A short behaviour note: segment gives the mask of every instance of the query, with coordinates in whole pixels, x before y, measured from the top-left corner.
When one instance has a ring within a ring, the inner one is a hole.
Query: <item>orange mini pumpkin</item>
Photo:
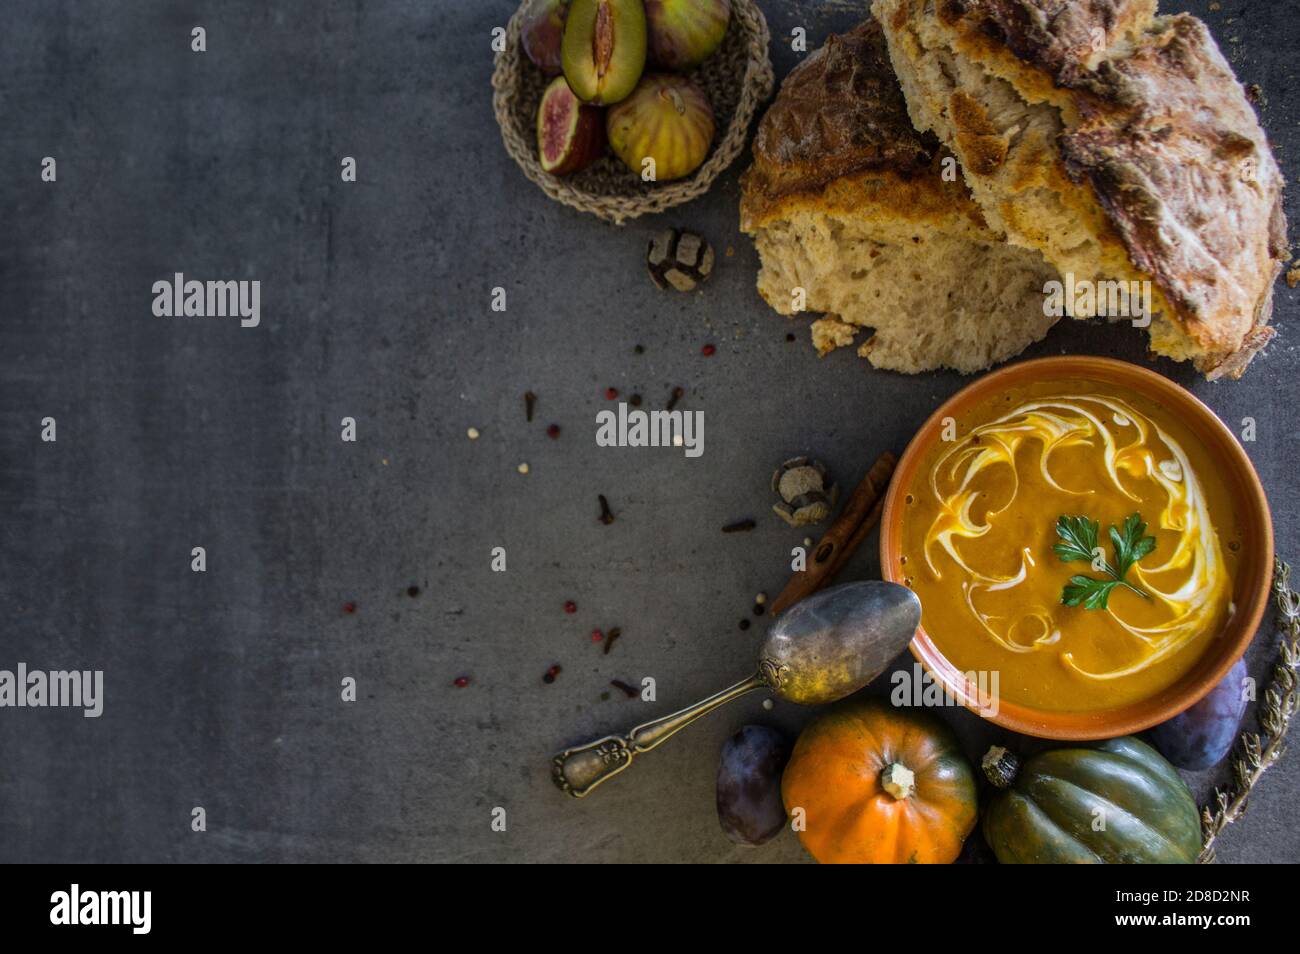
[[[801,733],[782,778],[782,798],[797,826],[802,808],[803,829],[798,835],[808,853],[821,863],[952,863],[977,820],[977,794],[975,778],[953,735],[942,723],[922,712],[894,708],[882,701],[873,699],[842,703],[813,722]]]

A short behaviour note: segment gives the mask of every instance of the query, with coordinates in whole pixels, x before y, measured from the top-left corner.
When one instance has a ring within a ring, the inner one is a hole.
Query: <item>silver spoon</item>
[[[767,688],[783,699],[805,705],[827,704],[845,697],[867,685],[907,647],[921,621],[921,604],[915,593],[903,586],[878,580],[837,585],[808,597],[789,609],[770,629],[759,654],[757,671],[750,677],[685,709],[635,727],[624,735],[610,735],[554,755],[552,775],[557,786],[574,797],[583,797],[603,782],[627,768],[635,755],[651,750],[700,717],[754,689]]]

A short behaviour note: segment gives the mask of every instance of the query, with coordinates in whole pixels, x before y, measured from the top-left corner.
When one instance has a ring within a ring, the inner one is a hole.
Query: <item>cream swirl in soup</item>
[[[1077,382],[1075,387],[1039,385],[984,403],[937,444],[909,490],[901,559],[906,580],[922,599],[924,627],[941,652],[962,670],[998,670],[1003,695],[1038,707],[1074,710],[1107,707],[1147,696],[1181,677],[1222,629],[1231,610],[1236,549],[1222,535],[1234,526],[1227,491],[1218,483],[1205,451],[1184,426],[1155,402]],[[1107,528],[1121,528],[1130,514],[1139,514],[1155,547],[1131,565],[1100,608],[1064,604],[1063,589],[1079,573],[1101,582],[1113,579],[1102,568],[1116,565],[1116,550]],[[1059,540],[1054,528],[1062,516],[1086,517],[1099,525],[1094,562],[1064,562],[1052,548]]]

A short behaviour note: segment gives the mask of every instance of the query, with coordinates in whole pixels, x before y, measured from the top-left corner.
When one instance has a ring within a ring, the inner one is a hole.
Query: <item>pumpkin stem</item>
[[[982,759],[981,767],[986,777],[992,785],[999,789],[1004,789],[1010,787],[1020,768],[1020,759],[1013,753],[1004,747],[995,745],[991,747]]]
[[[894,762],[884,769],[881,779],[881,787],[898,801],[910,796],[915,788],[915,775],[912,771],[900,763]]]

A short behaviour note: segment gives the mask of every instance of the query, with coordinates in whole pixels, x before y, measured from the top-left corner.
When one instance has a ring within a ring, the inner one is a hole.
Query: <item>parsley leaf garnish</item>
[[[1062,562],[1086,561],[1107,574],[1111,579],[1099,579],[1084,575],[1073,575],[1062,590],[1061,601],[1066,606],[1082,606],[1086,609],[1106,609],[1111,590],[1122,586],[1145,598],[1150,598],[1147,593],[1126,581],[1125,577],[1132,567],[1156,548],[1155,537],[1146,535],[1146,526],[1137,512],[1125,519],[1122,528],[1109,527],[1109,537],[1115,554],[1114,565],[1106,561],[1104,551],[1098,544],[1099,523],[1084,516],[1060,516],[1054,529],[1061,540],[1052,548]]]
[[[1083,516],[1060,516],[1056,526],[1056,531],[1063,541],[1052,547],[1062,562],[1081,560],[1091,562],[1094,558],[1094,552],[1097,547],[1098,523]]]
[[[1111,525],[1109,535],[1116,554],[1116,570],[1119,577],[1123,578],[1131,567],[1154,550],[1157,542],[1153,536],[1145,536],[1146,526],[1137,512],[1125,519],[1121,532]]]

